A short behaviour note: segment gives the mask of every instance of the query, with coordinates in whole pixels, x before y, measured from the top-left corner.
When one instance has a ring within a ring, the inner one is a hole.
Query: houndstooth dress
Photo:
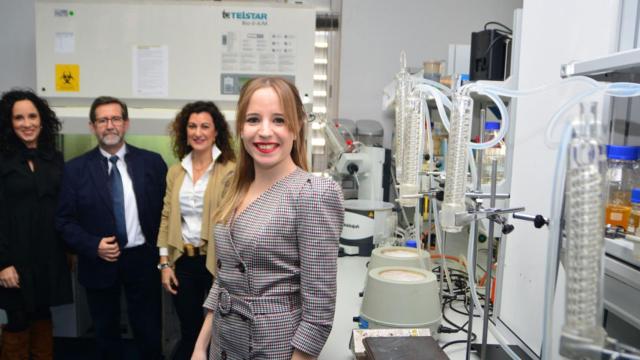
[[[215,229],[218,275],[203,307],[214,312],[213,328],[208,359],[249,359],[290,360],[294,348],[315,356],[319,355],[331,330],[335,307],[338,242],[343,223],[344,211],[342,194],[338,185],[330,179],[315,177],[298,168],[275,184],[235,217],[232,226],[219,224]]]

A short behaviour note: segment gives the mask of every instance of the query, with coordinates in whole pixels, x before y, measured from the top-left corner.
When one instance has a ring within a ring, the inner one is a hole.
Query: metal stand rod
[[[427,216],[426,247],[427,252],[431,249],[429,247],[430,245],[432,232],[431,231],[433,223],[432,203],[431,203],[434,199],[430,196],[426,196],[427,202],[426,208]],[[429,188],[431,188],[431,176],[428,176],[429,182],[428,180]],[[427,269],[430,271],[433,269]]]
[[[490,220],[488,231],[488,245],[486,276],[484,309],[483,318],[483,328],[481,350],[481,360],[486,360],[486,353],[488,331],[489,312],[491,301],[492,274],[493,256],[494,226],[494,222]],[[497,170],[497,160],[492,158],[491,194],[496,194]],[[495,198],[491,196],[490,203],[490,207],[495,208]]]
[[[508,193],[504,193],[492,195],[492,194],[477,192],[468,192],[464,194],[466,195],[465,196],[472,198],[479,199],[485,199],[493,197],[497,199],[510,199],[510,194]]]
[[[466,360],[470,360],[472,336],[473,332],[473,322],[475,306],[471,297],[470,301],[467,331],[467,337]],[[477,193],[482,193],[482,173],[483,155],[484,151],[476,151],[476,161],[478,172],[475,187]],[[480,142],[484,143],[484,129],[486,118],[486,113],[484,109],[480,109],[480,125],[481,129],[480,134]],[[477,254],[478,225],[476,221],[473,231],[472,238],[468,241],[473,241],[472,248],[473,254]],[[474,256],[471,266],[475,271],[477,264],[477,256]],[[476,213],[480,210],[481,205],[481,201],[476,201],[475,209]],[[471,279],[469,276],[468,281],[475,281],[475,278]],[[473,159],[469,160],[473,162]]]
[[[421,237],[423,222],[423,217],[421,212],[420,211],[420,203],[421,199],[416,199],[414,218],[414,232],[416,244],[416,246],[422,247],[421,241]]]
[[[536,219],[535,215],[531,215],[520,213],[513,213],[512,216],[515,219],[523,220],[532,222]]]
[[[471,348],[473,329],[473,325],[474,311],[475,307],[473,303],[473,299],[470,297],[470,304],[468,313],[467,342],[466,356],[466,360],[470,359]],[[478,226],[477,225],[473,227],[472,239],[469,241],[473,241],[472,248],[474,255],[477,251]],[[473,261],[471,265],[474,270],[477,265],[477,258],[478,257],[474,256]],[[480,207],[481,205],[478,201],[476,204],[476,212]],[[475,283],[475,278],[471,278],[469,277],[468,281],[474,281]]]
[[[440,265],[440,277],[439,298],[442,304],[443,301],[443,285],[445,284],[444,275],[444,263],[446,260],[445,254],[446,242],[447,232],[443,232],[442,237],[442,246],[441,253],[442,253]]]

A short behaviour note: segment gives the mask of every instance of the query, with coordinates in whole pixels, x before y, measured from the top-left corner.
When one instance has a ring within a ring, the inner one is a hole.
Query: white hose
[[[498,96],[518,97],[529,95],[546,90],[557,85],[575,82],[589,84],[591,88],[572,98],[555,113],[547,128],[545,138],[545,144],[553,149],[554,145],[551,139],[551,135],[559,118],[568,110],[583,99],[605,88],[613,87],[612,92],[616,92],[625,96],[631,96],[636,93],[640,95],[640,87],[632,83],[624,83],[616,88],[615,84],[603,85],[590,78],[581,76],[564,79],[559,82],[545,85],[531,89],[523,90],[513,90],[499,87],[489,84],[477,83],[473,83],[465,85],[461,88],[461,92],[466,93],[474,91],[484,94],[492,99],[499,109],[501,114],[501,119],[509,119],[505,116],[506,112],[506,108]],[[503,127],[508,127],[508,120],[506,124],[503,124],[498,135],[491,143],[496,144],[504,137],[503,132]],[[472,144],[473,149],[484,148],[483,144]],[[505,129],[504,134],[507,134]]]
[[[618,97],[629,97],[640,96],[640,85],[633,83],[613,83],[604,85],[588,77],[579,76],[563,79],[562,81],[526,90],[513,90],[482,83],[472,83],[463,86],[459,92],[465,94],[472,92],[483,94],[490,98],[497,106],[501,115],[501,126],[498,135],[494,138],[484,143],[470,143],[471,149],[485,149],[493,147],[501,141],[507,133],[510,121],[505,105],[499,96],[516,97],[524,96],[547,90],[560,84],[573,83],[584,83],[592,87],[573,97],[555,113],[546,129],[545,138],[545,144],[551,148],[555,147],[552,137],[556,124],[567,111],[585,98],[598,92],[604,90],[606,95]],[[443,85],[429,80],[414,79],[416,88],[431,95],[434,99],[445,129],[449,132],[449,122],[445,107],[450,109],[452,105],[448,95],[451,91]]]
[[[475,240],[472,235],[475,231],[476,221],[471,222],[470,235],[468,243],[468,251],[467,258],[468,256],[467,268],[469,281],[468,282],[473,303],[479,313],[480,317],[484,317],[484,312],[482,309],[480,302],[477,297],[475,283],[475,270],[473,265],[476,261],[473,246]],[[507,354],[514,360],[520,360],[520,357],[509,347],[508,342],[503,336],[495,327],[493,323],[489,322],[488,330],[495,338]],[[485,293],[485,297],[489,302],[490,295]],[[491,279],[487,279],[487,281],[491,281]],[[470,311],[474,311],[472,308]]]
[[[441,91],[446,95],[448,96],[452,94],[452,90],[448,87],[438,82],[432,80],[421,78],[412,78],[413,81],[417,84],[426,84],[426,85],[434,87]]]
[[[487,149],[495,146],[502,140],[508,131],[509,123],[509,117],[508,112],[504,103],[496,94],[485,90],[485,88],[480,86],[470,86],[469,89],[485,95],[491,99],[497,106],[500,112],[502,121],[499,133],[496,137],[484,143],[476,143],[470,142],[468,146],[472,149]],[[440,116],[442,120],[443,125],[448,133],[450,125],[445,109],[445,105],[449,109],[451,109],[452,105],[451,101],[446,94],[442,93],[436,88],[430,85],[420,83],[415,86],[420,91],[429,93],[434,99]]]
[[[437,89],[431,86],[423,84],[416,84],[415,88],[420,91],[429,93],[434,99],[436,103],[439,115],[440,115],[443,125],[447,132],[449,132],[449,124],[448,117],[446,113],[445,108],[451,109],[452,105],[451,99],[446,95],[441,92]]]
[[[436,202],[431,200],[432,209],[434,217],[434,221],[436,234],[436,242],[438,253],[441,254],[441,269],[447,282],[449,290],[449,296],[455,296],[450,292],[454,289],[449,275],[449,271],[446,263],[445,254],[445,250],[443,246],[442,237],[442,230],[440,226],[439,216]]]
[[[602,86],[600,83],[593,79],[583,76],[577,76],[564,79],[560,81],[540,86],[535,88],[522,90],[514,90],[495,86],[491,84],[475,83],[464,85],[461,91],[469,91],[465,89],[474,86],[479,86],[497,95],[502,96],[512,97],[512,98],[529,95],[539,92],[541,92],[558,85],[574,82],[585,83],[594,87],[598,87]]]
[[[489,97],[497,106],[501,115],[501,122],[500,129],[497,135],[492,139],[484,143],[470,143],[469,147],[472,149],[479,149],[477,150],[492,148],[504,139],[509,127],[509,115],[505,105],[503,101],[496,94],[486,91],[481,88],[477,88],[476,91]]]
[[[434,147],[432,135],[431,121],[430,114],[426,101],[424,101],[424,108],[426,109],[425,114],[425,119],[427,131],[427,152],[429,156],[431,166],[430,164],[429,170],[433,170],[434,158]]]
[[[567,124],[564,131],[561,144],[557,152],[552,193],[551,215],[549,221],[549,236],[546,260],[547,264],[545,279],[543,319],[543,336],[541,356],[541,360],[550,360],[554,357],[551,356],[552,346],[551,342],[553,329],[553,307],[555,292],[555,287],[557,276],[557,270],[559,246],[559,242],[561,238],[561,229],[562,207],[564,196],[565,179],[566,171],[567,149],[571,139],[572,133],[571,125]]]
[[[632,97],[640,95],[640,88],[639,84],[631,83],[626,83],[611,83],[606,87],[605,92],[608,95],[618,97]]]
[[[474,159],[473,152],[472,148],[468,150],[469,162],[469,168],[471,175],[471,183],[473,184],[477,184],[477,180],[479,175],[475,160]]]
[[[571,108],[582,101],[583,99],[596,93],[602,90],[604,87],[597,87],[585,91],[573,97],[564,104],[553,116],[547,126],[545,134],[545,144],[550,148],[554,148],[556,144],[552,143],[552,135],[556,125],[556,122]]]
[[[547,127],[545,134],[545,144],[552,149],[556,145],[552,141],[552,135],[556,126],[556,124],[563,115],[571,108],[582,101],[585,98],[603,90],[606,95],[616,97],[633,97],[640,96],[640,85],[633,83],[612,83],[604,85],[596,83],[593,88],[585,91],[573,97],[567,102],[554,114]]]

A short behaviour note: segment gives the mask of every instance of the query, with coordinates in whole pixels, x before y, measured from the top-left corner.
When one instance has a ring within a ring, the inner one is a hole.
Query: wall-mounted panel
[[[144,103],[149,101],[157,107],[158,101],[181,102],[187,100],[202,99],[235,102],[240,86],[249,78],[259,75],[279,75],[294,80],[302,95],[313,93],[313,72],[315,11],[309,8],[276,4],[197,2],[171,1],[137,3],[112,2],[85,2],[38,1],[36,7],[37,91],[57,104],[87,105],[93,97],[107,94]]]

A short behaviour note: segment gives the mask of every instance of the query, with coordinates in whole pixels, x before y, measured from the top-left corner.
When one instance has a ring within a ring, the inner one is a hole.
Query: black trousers
[[[175,354],[174,360],[190,360],[199,333],[203,323],[205,314],[202,306],[207,295],[212,285],[213,277],[210,272],[206,269],[206,256],[202,256],[188,257],[183,255],[176,261],[175,268],[175,274],[179,284],[176,295],[172,296],[180,323],[181,335],[181,339]]]
[[[133,331],[134,339],[141,359],[161,359],[161,331],[160,278],[156,267],[157,257],[156,248],[145,245],[123,250],[118,261],[118,281],[110,287],[97,289],[86,288],[88,303],[94,326],[99,359],[123,359],[123,353],[120,322],[121,314],[120,302],[122,288],[125,295],[128,319]]]

